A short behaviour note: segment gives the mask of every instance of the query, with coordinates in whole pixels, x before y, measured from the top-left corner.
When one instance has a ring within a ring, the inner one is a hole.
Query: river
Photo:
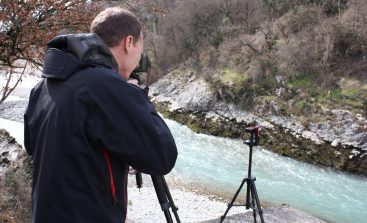
[[[367,178],[351,175],[325,168],[315,166],[293,160],[276,154],[260,147],[254,147],[252,167],[252,176],[257,177],[255,182],[260,201],[273,204],[288,204],[331,223],[343,223],[347,222],[360,223],[366,222],[367,216]],[[175,138],[180,153],[175,167],[170,175],[178,180],[205,188],[210,191],[232,198],[243,180],[247,176],[249,148],[243,141],[194,133],[187,127],[170,120],[166,120]],[[239,199],[245,198],[246,188],[242,188]]]

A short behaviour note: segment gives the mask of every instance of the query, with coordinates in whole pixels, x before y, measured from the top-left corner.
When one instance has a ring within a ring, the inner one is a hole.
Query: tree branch
[[[9,87],[11,79],[12,79],[12,70],[9,71],[9,75],[5,86],[3,89],[3,94],[1,99],[0,100],[0,104],[5,101],[7,97],[11,94],[18,85],[20,82],[22,78],[25,73],[26,68],[27,64],[27,62],[24,66],[23,70],[21,74],[18,78],[15,84],[11,87]]]
[[[246,43],[241,40],[240,39],[241,45],[249,47],[253,52],[257,54],[261,54],[261,52],[249,43]]]

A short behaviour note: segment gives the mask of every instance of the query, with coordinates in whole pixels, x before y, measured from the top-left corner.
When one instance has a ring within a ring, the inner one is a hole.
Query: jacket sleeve
[[[138,170],[145,173],[163,175],[171,171],[175,164],[177,156],[177,150],[174,139],[169,129],[162,118],[158,114],[141,88],[132,85],[119,78],[106,75],[107,77],[100,81],[91,81],[91,85],[87,86],[84,96],[85,101],[88,107],[88,113],[86,129],[88,138],[94,143],[101,143],[109,152],[111,157],[118,158]]]

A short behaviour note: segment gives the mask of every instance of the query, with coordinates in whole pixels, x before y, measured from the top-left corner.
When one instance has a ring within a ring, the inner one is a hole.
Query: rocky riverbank
[[[260,101],[256,110],[261,112],[255,114],[243,110],[236,105],[226,103],[220,99],[220,90],[214,88],[202,78],[197,76],[193,70],[181,70],[177,69],[151,85],[150,95],[157,109],[166,117],[177,121],[188,126],[195,131],[220,136],[246,139],[249,136],[244,135],[244,127],[258,124],[262,125],[261,146],[276,153],[313,164],[325,166],[355,174],[367,176],[367,133],[364,127],[367,119],[360,114],[354,114],[346,110],[337,109],[331,110],[323,109],[318,112],[322,119],[304,123],[299,117],[278,115],[275,101],[266,102]]]

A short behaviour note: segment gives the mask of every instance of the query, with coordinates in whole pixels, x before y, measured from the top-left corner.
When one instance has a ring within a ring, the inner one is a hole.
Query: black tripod
[[[244,178],[241,184],[232,200],[230,204],[228,204],[228,207],[223,216],[221,216],[221,219],[220,223],[224,220],[228,212],[232,206],[245,206],[247,211],[250,207],[253,211],[253,215],[254,221],[255,223],[257,222],[256,217],[256,212],[258,212],[261,220],[261,223],[264,223],[263,214],[255,185],[255,182],[256,178],[251,176],[252,158],[252,148],[253,146],[257,146],[259,142],[259,134],[260,128],[257,126],[258,127],[254,127],[246,128],[244,132],[251,133],[251,135],[250,140],[246,140],[244,143],[248,145],[250,149],[249,154],[248,174],[247,178]],[[234,203],[244,184],[245,183],[247,183],[246,202],[245,204],[234,204]]]
[[[169,209],[172,208],[172,211],[175,217],[177,223],[181,223],[177,212],[178,208],[176,207],[174,203],[164,176],[160,175],[151,175],[152,182],[156,192],[161,208],[164,213],[167,223],[173,223],[172,217]],[[142,186],[142,177],[141,173],[137,171],[136,174],[136,179],[137,187],[140,189]]]

